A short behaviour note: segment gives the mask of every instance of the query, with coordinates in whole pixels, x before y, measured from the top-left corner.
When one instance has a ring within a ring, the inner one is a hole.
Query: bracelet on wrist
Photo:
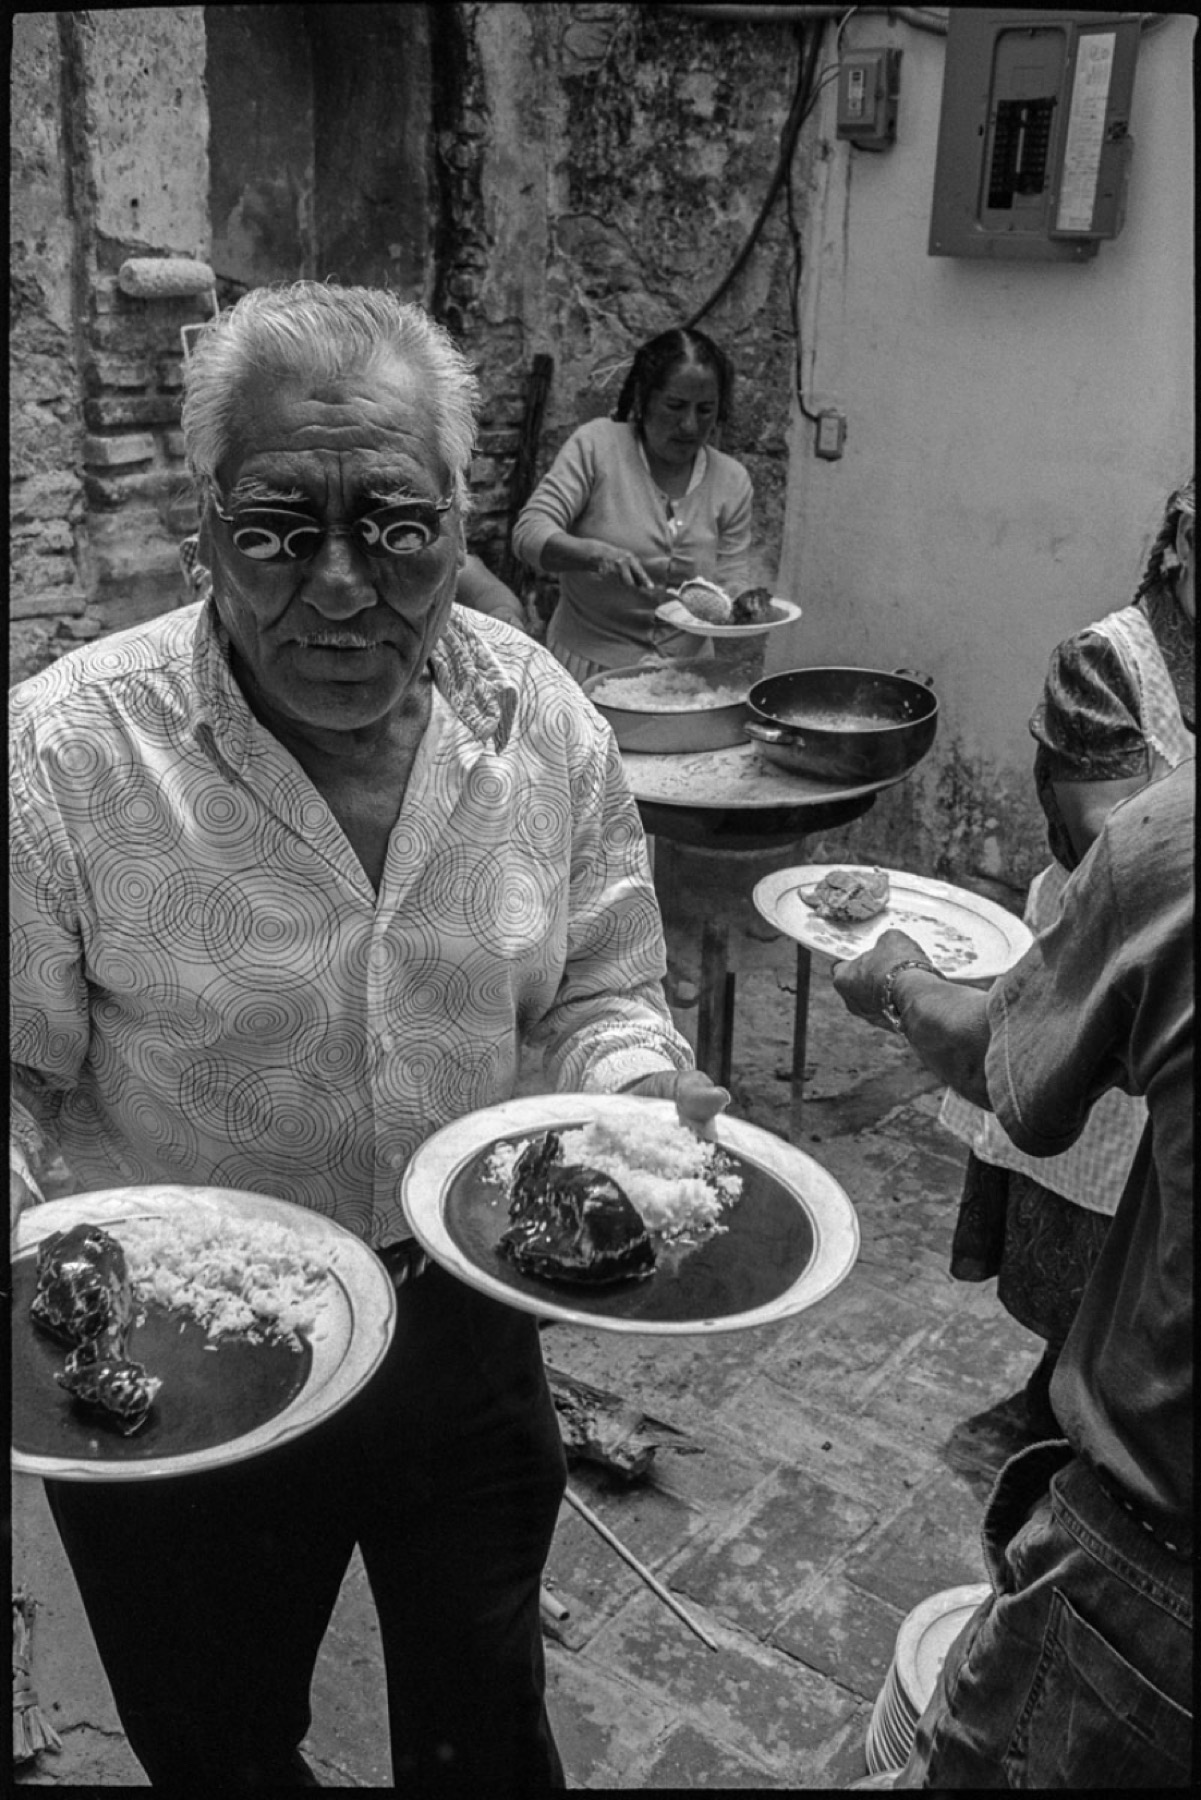
[[[880,1012],[891,1030],[898,1035],[904,1035],[903,1023],[895,999],[895,981],[901,972],[908,969],[921,969],[944,978],[932,963],[923,959],[906,959],[898,962],[890,969],[882,984],[880,1000]]]

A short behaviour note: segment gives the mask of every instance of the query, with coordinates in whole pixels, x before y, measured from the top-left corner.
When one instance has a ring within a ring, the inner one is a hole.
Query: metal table
[[[867,812],[891,781],[839,789],[780,769],[749,743],[728,749],[676,755],[623,752],[623,765],[647,832],[655,840],[653,877],[665,926],[698,941],[701,978],[694,1048],[698,1066],[726,1087],[730,1082],[738,962],[746,963],[745,925],[758,919],[749,897],[757,880],[771,870],[806,861],[805,837],[845,825]],[[798,942],[791,1078],[790,1136],[799,1142],[805,1065],[811,963],[810,952]]]

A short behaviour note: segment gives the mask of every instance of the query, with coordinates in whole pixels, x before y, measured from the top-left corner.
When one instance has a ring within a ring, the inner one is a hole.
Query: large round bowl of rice
[[[650,659],[593,675],[582,684],[585,693],[612,728],[620,748],[630,752],[675,754],[726,748],[746,742],[743,726],[747,715],[747,688],[713,665],[661,659]]]

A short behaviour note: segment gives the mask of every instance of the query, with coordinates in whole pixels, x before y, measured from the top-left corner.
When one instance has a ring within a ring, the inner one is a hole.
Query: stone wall
[[[87,594],[81,523],[85,512],[79,453],[83,434],[72,290],[74,247],[61,107],[62,69],[58,25],[54,14],[18,13],[13,20],[13,58],[10,216],[9,409],[11,508],[10,543],[10,680],[22,679],[95,628],[86,618]]]
[[[444,312],[481,362],[487,394],[477,529],[486,559],[502,556],[509,522],[503,502],[538,353],[554,358],[553,377],[535,463],[539,475],[576,425],[610,409],[638,344],[703,309],[742,249],[771,179],[797,72],[798,40],[790,26],[741,26],[620,4],[439,8],[439,17],[457,16],[462,49],[451,59],[463,91],[457,127],[439,136],[459,248]],[[774,580],[783,525],[793,337],[789,297],[791,244],[780,194],[741,275],[699,323],[729,350],[737,370],[735,411],[723,445],[747,464],[756,486],[755,579]],[[543,613],[553,600],[553,587],[516,570],[513,577]],[[806,157],[803,139],[794,159],[802,183]]]
[[[11,345],[13,525],[10,679],[20,679],[83,639],[119,629],[180,603],[177,544],[193,518],[180,437],[181,325],[205,318],[209,303],[202,298],[135,299],[120,291],[117,274],[126,259],[170,255],[195,260],[207,254],[207,117],[203,86],[203,19],[199,8],[16,15],[11,79],[13,104],[13,328]]]
[[[105,631],[118,630],[160,613],[184,597],[177,565],[177,543],[195,520],[179,427],[183,350],[180,327],[204,320],[212,305],[206,295],[139,299],[124,292],[116,279],[125,260],[165,256],[204,261],[209,251],[207,176],[208,113],[203,81],[204,33],[202,9],[179,7],[64,15],[74,100],[70,114],[72,157],[87,199],[79,212],[84,288],[81,309],[85,436],[83,448],[90,552],[95,570],[92,604]]]
[[[788,26],[739,28],[641,6],[465,4],[430,7],[184,7],[17,16],[14,42],[13,677],[28,673],[82,637],[119,629],[183,601],[176,545],[195,520],[180,440],[181,326],[208,316],[206,296],[148,300],[127,296],[116,278],[126,258],[169,255],[212,262],[223,304],[252,284],[314,275],[385,283],[432,306],[478,363],[483,403],[469,534],[472,547],[544,609],[550,595],[506,560],[518,461],[534,479],[577,423],[612,406],[623,371],[641,340],[703,308],[742,245],[771,176],[796,73],[797,41]],[[730,350],[738,371],[736,410],[724,444],[750,466],[758,493],[757,577],[770,581],[779,558],[790,390],[789,241],[780,200],[740,278],[700,323]],[[535,370],[554,362],[540,433],[531,432]]]

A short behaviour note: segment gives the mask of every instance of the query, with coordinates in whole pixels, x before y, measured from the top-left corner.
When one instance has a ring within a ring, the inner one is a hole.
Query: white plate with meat
[[[23,1473],[79,1481],[132,1481],[203,1472],[257,1455],[304,1434],[346,1404],[378,1368],[395,1327],[396,1296],[389,1273],[368,1246],[335,1222],[279,1199],[234,1190],[162,1185],[81,1194],[29,1208],[21,1215],[13,1260],[13,1467]],[[85,1261],[54,1262],[61,1244],[79,1239],[82,1225],[91,1244],[119,1245],[118,1274],[107,1268],[102,1279],[127,1293],[120,1310],[134,1322],[117,1336],[117,1357],[98,1366],[119,1374],[113,1405],[141,1383],[141,1407],[130,1415],[95,1402],[95,1383],[64,1385],[64,1372],[82,1336],[58,1336],[33,1321],[34,1304],[51,1294],[50,1324],[68,1332],[94,1301],[97,1286]],[[73,1303],[81,1284],[86,1294],[82,1307]]]
[[[852,959],[870,949],[886,929],[901,929],[918,943],[938,970],[950,980],[970,984],[991,982],[1018,961],[1033,940],[1030,931],[1020,919],[988,899],[943,881],[892,869],[877,871],[866,865],[801,865],[777,871],[763,878],[753,890],[754,905],[763,918],[794,940],[832,960]],[[831,877],[846,874],[862,877],[865,883],[881,872],[887,878],[888,898],[884,909],[861,919],[824,916],[814,903],[819,887]]]
[[[685,633],[704,637],[740,639],[757,636],[797,620],[802,616],[802,609],[793,603],[777,597],[767,600],[759,617],[747,623],[724,623],[706,620],[689,609],[681,599],[673,597],[656,606],[656,616],[659,621]]]
[[[553,1320],[621,1333],[704,1335],[779,1322],[815,1304],[845,1279],[859,1251],[856,1215],[844,1190],[813,1158],[765,1130],[724,1113],[715,1119],[712,1140],[685,1131],[700,1160],[687,1175],[678,1173],[692,1157],[677,1150],[675,1103],[627,1096],[569,1093],[521,1097],[477,1112],[440,1130],[418,1149],[403,1177],[402,1201],[414,1234],[433,1259],[453,1275],[502,1302]],[[523,1157],[528,1178],[524,1217],[515,1188],[520,1184]],[[635,1213],[633,1221],[610,1189],[614,1182]]]

